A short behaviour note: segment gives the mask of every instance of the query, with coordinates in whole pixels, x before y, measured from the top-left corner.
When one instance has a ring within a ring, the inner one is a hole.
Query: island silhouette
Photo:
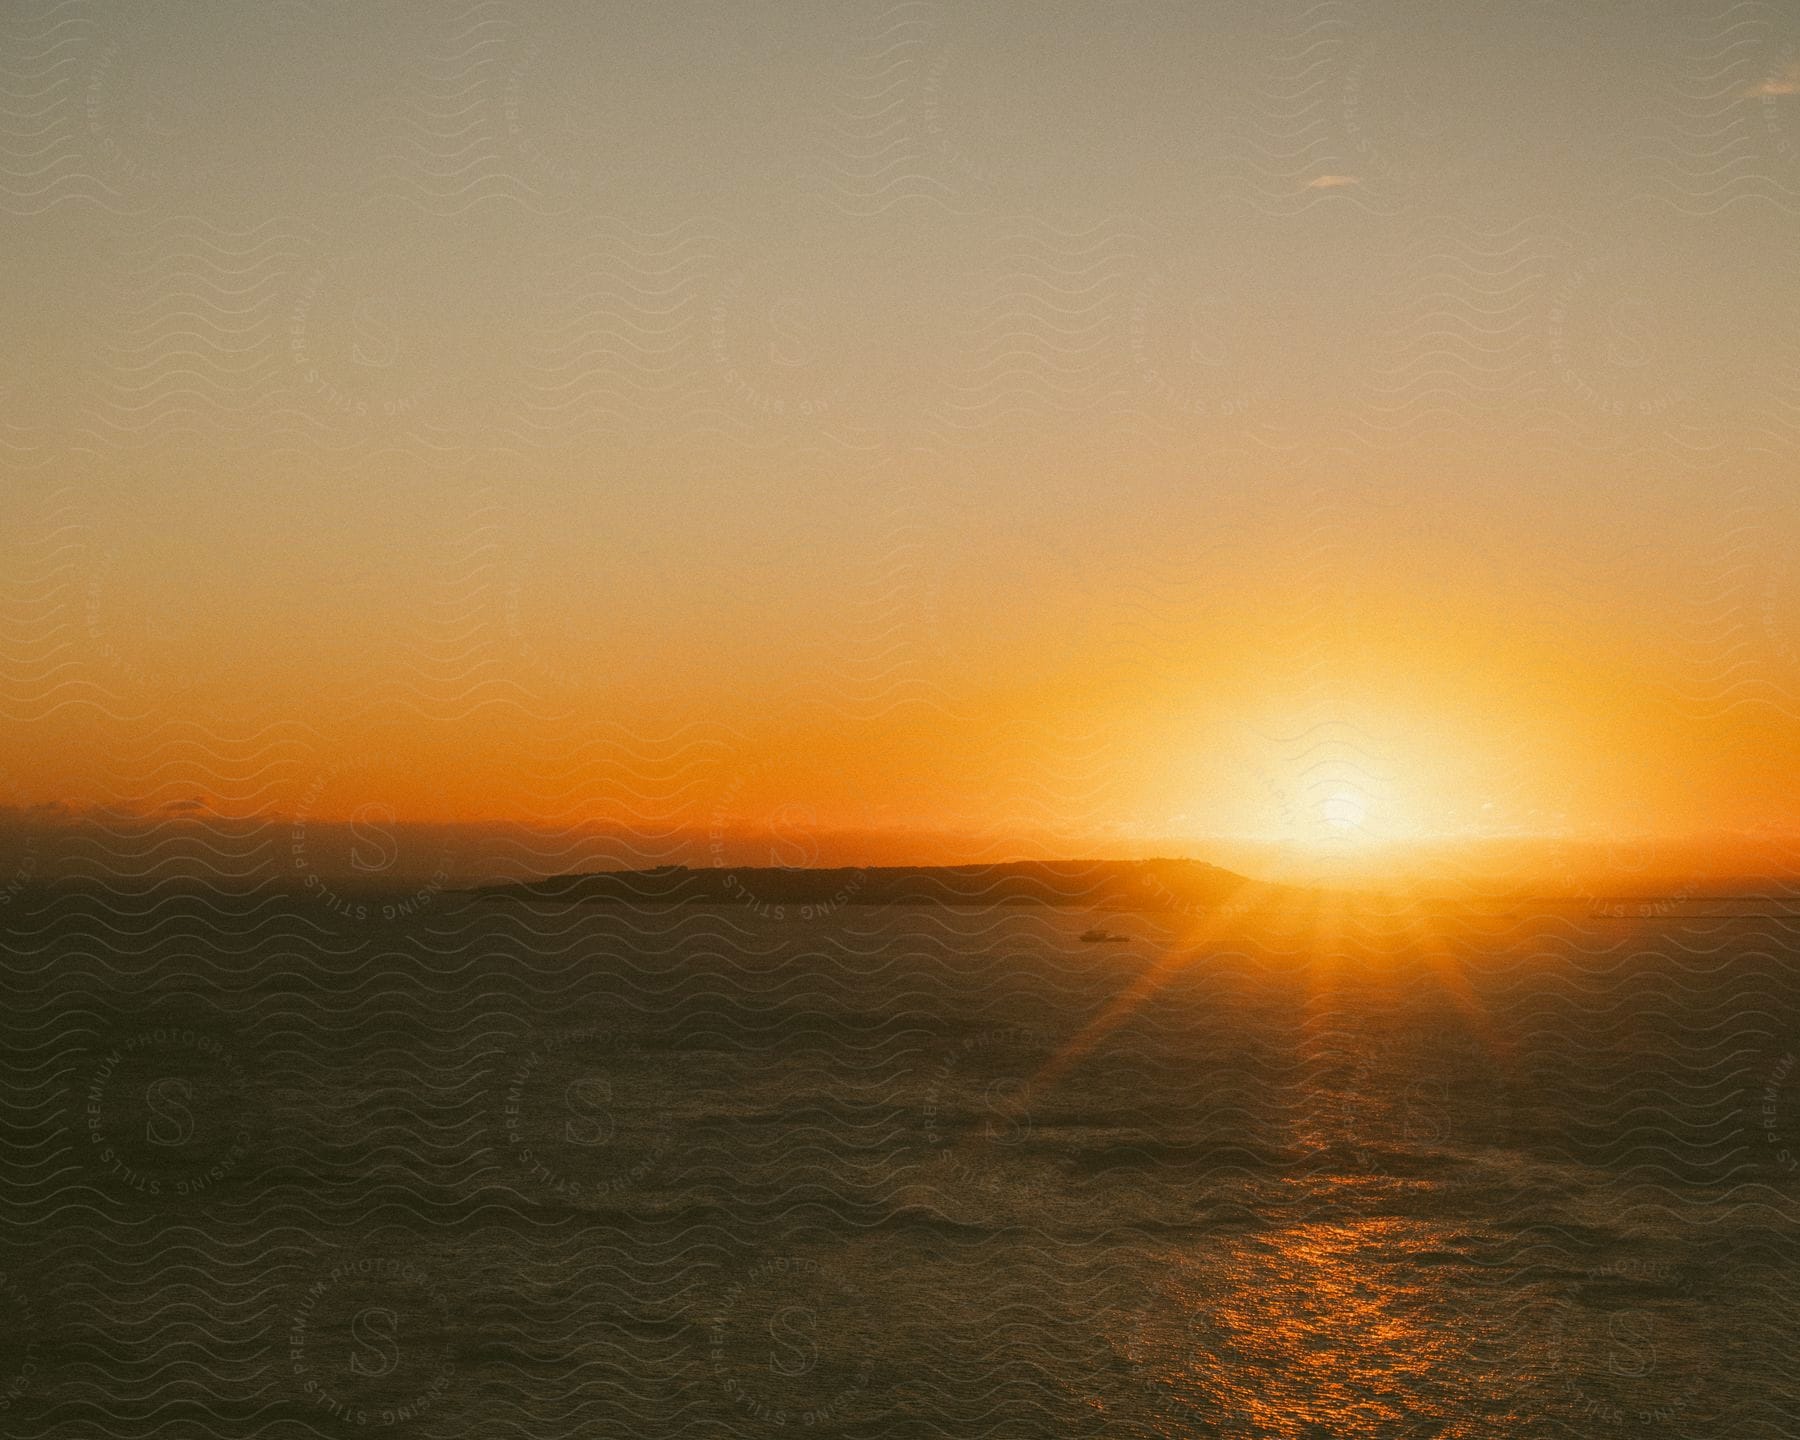
[[[927,905],[970,907],[1021,904],[1150,910],[1240,903],[1251,898],[1274,899],[1306,893],[1294,887],[1270,884],[1191,858],[1129,861],[1019,861],[990,864],[808,868],[661,865],[654,868],[590,871],[525,882],[478,887],[470,893],[487,899],[595,904],[758,904],[807,907]]]

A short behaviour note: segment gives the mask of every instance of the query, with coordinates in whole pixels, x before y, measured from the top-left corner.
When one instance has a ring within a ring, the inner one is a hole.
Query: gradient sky
[[[159,4],[60,3],[10,5],[0,25],[0,205],[8,237],[0,411],[7,522],[0,530],[0,802],[161,815],[493,822],[641,835],[640,856],[695,855],[696,836],[770,834],[772,859],[888,853],[873,835],[914,834],[924,857],[1414,842],[1788,836],[1800,811],[1800,13],[1771,4],[846,4]]]

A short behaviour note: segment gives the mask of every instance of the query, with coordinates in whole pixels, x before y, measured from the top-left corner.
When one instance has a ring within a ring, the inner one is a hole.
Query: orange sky
[[[1272,501],[1227,539],[1176,536],[1142,516],[1098,515],[1086,544],[1051,553],[1056,535],[980,534],[935,547],[927,498],[891,528],[810,561],[806,526],[788,539],[782,561],[739,551],[731,567],[638,578],[514,559],[498,539],[492,487],[475,477],[433,492],[434,511],[404,543],[370,511],[318,543],[319,572],[260,576],[239,535],[192,535],[181,547],[74,525],[76,562],[48,573],[40,684],[11,723],[11,786],[19,801],[145,810],[196,799],[217,814],[346,819],[370,807],[400,820],[620,828],[647,836],[781,833],[770,852],[858,858],[840,837],[860,834],[868,858],[967,858],[1005,853],[1276,854],[1279,864],[1403,868],[1470,842],[1700,841],[1784,824],[1796,811],[1800,729],[1787,702],[1797,667],[1782,643],[1794,613],[1774,535],[1793,515],[1773,499],[1722,521],[1714,542],[1668,539],[1651,574],[1619,536],[1620,557],[1563,567],[1567,547],[1485,528],[1461,558],[1446,535],[1339,516],[1316,495],[1287,515]],[[388,474],[386,494],[428,482]]]
[[[1345,16],[1299,42],[1274,11],[1202,32],[1177,6],[1098,33],[1087,10],[1038,3],[980,16],[920,12],[898,38],[849,8],[773,18],[644,16],[600,35],[580,6],[528,33],[497,19],[444,112],[459,32],[428,8],[266,20],[190,45],[175,25],[79,38],[45,112],[72,121],[41,187],[0,197],[21,223],[0,387],[8,523],[0,538],[0,801],[133,812],[523,824],[667,834],[793,834],[942,853],[1256,852],[1402,869],[1449,848],[1492,857],[1513,844],[1671,844],[1717,868],[1800,819],[1800,380],[1793,224],[1800,193],[1783,37],[1759,21],[1733,40],[1728,72],[1669,73],[1707,37],[1467,6],[1461,22],[1385,29]],[[1731,148],[1729,204],[1682,166],[1700,132]]]

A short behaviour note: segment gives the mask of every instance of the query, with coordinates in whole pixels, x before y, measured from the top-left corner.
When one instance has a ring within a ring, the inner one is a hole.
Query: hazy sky
[[[1073,852],[1235,835],[1297,846],[1445,835],[1621,836],[1792,827],[1800,776],[1800,11],[1772,4],[1307,3],[656,4],[56,3],[9,4],[0,25],[0,197],[9,254],[1,367],[0,801],[142,811],[613,825],[662,855],[681,833],[957,832],[968,854],[1034,845]]]

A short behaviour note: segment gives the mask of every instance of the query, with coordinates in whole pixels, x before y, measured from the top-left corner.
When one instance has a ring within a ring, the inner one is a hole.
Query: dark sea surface
[[[22,1436],[255,1435],[584,1436],[1779,1436],[1799,1428],[1800,1188],[1800,921],[1758,916],[1597,918],[1582,910],[1135,916],[1024,906],[987,910],[844,908],[811,918],[761,907],[643,909],[493,904],[439,894],[394,921],[296,902],[57,899],[6,912],[0,1265],[0,1432]],[[1129,935],[1120,945],[1077,942],[1095,922]]]

